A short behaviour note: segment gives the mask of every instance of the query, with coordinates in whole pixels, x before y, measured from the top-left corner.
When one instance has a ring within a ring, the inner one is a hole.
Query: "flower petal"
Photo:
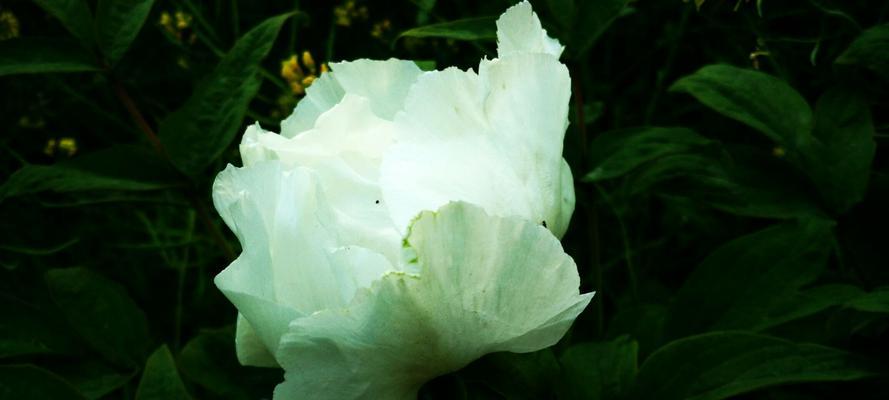
[[[237,358],[241,364],[246,366],[267,367],[280,367],[266,346],[250,324],[243,315],[239,313],[237,318],[235,342]]]
[[[264,131],[256,125],[249,127],[242,140],[241,149],[242,158],[247,166],[266,160],[281,160],[285,165],[306,167],[316,172],[327,203],[335,215],[337,224],[329,227],[337,232],[342,242],[369,248],[381,253],[395,263],[399,255],[401,238],[394,226],[385,206],[379,184],[379,167],[384,152],[392,142],[392,123],[376,116],[371,108],[372,100],[349,93],[340,102],[318,117],[315,127],[293,138],[286,138],[271,132]]]
[[[228,167],[216,179],[213,192],[215,205],[229,227],[241,241],[243,253],[215,278],[215,283],[251,325],[267,349],[275,349],[280,338],[291,320],[320,310],[343,307],[349,303],[359,288],[365,287],[393,268],[385,257],[358,246],[342,247],[336,234],[327,228],[337,226],[336,215],[330,210],[313,173],[303,168],[289,169],[275,160],[241,168]]]
[[[294,137],[314,127],[318,117],[338,103],[345,94],[355,94],[371,100],[371,108],[378,117],[391,121],[397,111],[402,110],[408,90],[422,72],[412,61],[394,59],[382,60],[373,60],[362,59],[348,62],[332,63],[330,73],[324,74],[307,89],[307,96],[298,103],[293,114],[282,122],[282,137]]]
[[[387,205],[397,227],[403,231],[415,215],[423,210],[436,209],[450,201],[466,201],[483,206],[489,213],[502,216],[519,216],[547,225],[558,237],[564,234],[573,209],[573,184],[565,179],[570,173],[561,157],[570,93],[570,80],[567,69],[550,55],[525,53],[503,59],[484,62],[480,67],[480,74],[454,69],[427,73],[420,77],[408,96],[405,111],[396,115],[395,128],[395,143],[384,156],[380,182]]]
[[[502,58],[517,53],[546,53],[558,58],[565,48],[557,40],[549,37],[543,28],[537,16],[528,2],[524,1],[509,8],[497,19],[498,56]]]
[[[324,311],[293,321],[276,354],[285,370],[285,381],[276,388],[275,399],[305,398],[310,399],[412,399],[423,382],[436,376],[459,368],[487,353],[501,351],[528,352],[551,346],[562,337],[572,322],[590,301],[592,294],[579,295],[579,279],[574,262],[562,249],[558,240],[545,229],[522,219],[491,217],[478,207],[465,203],[451,203],[437,212],[425,212],[413,223],[406,243],[416,254],[419,274],[391,273],[357,296],[349,309]]]

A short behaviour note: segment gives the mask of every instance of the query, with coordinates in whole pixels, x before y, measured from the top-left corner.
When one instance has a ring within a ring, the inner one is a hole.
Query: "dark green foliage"
[[[124,367],[134,367],[140,364],[147,353],[150,342],[147,319],[143,313],[120,285],[86,269],[79,268],[49,270],[46,274],[46,282],[53,299],[71,326],[87,343],[111,362]]]
[[[563,246],[578,264],[582,292],[597,291],[594,300],[557,346],[529,354],[494,353],[426,384],[421,399],[835,399],[884,399],[889,391],[889,232],[889,166],[885,148],[889,134],[889,4],[884,1],[720,1],[532,0],[545,29],[566,47],[562,58],[572,77],[572,99],[564,151],[576,181],[577,207]],[[310,50],[317,64],[360,58],[414,60],[423,68],[477,68],[479,58],[496,56],[495,19],[516,1],[356,0],[344,19],[334,11],[348,0],[324,1],[20,0],[0,3],[0,12],[16,15],[18,37],[0,41],[0,382],[0,399],[268,399],[284,374],[278,369],[240,366],[234,352],[235,310],[213,285],[212,278],[237,255],[237,242],[213,212],[209,192],[214,176],[228,163],[238,164],[237,141],[247,125],[256,121],[273,131],[301,97],[280,74],[281,61]],[[0,39],[13,30],[1,22]]]
[[[48,73],[93,71],[99,69],[90,53],[83,49],[74,40],[35,38],[18,38],[0,42],[0,76],[5,75],[29,73]]]
[[[230,145],[243,121],[248,105],[260,88],[259,63],[271,49],[282,25],[290,14],[270,18],[240,38],[209,75],[197,86],[192,95],[180,109],[169,116],[160,124],[159,138],[174,165],[187,175],[197,175],[225,149]]]
[[[424,38],[429,37],[455,39],[458,40],[491,40],[496,38],[496,29],[495,25],[496,17],[480,17],[440,23],[410,29],[399,34],[397,38],[407,37]]]
[[[124,54],[141,29],[147,18],[154,0],[100,0],[97,7],[96,18],[96,37],[99,47],[110,63],[115,64]]]
[[[713,400],[723,399],[760,388],[798,382],[845,381],[874,376],[876,372],[873,367],[851,354],[832,348],[810,344],[799,344],[768,336],[739,332],[717,332],[689,337],[668,344],[650,356],[641,367],[639,372],[637,390],[641,398]]]
[[[169,349],[166,345],[164,345],[155,350],[146,362],[143,375],[137,389],[135,397],[138,400],[159,399],[182,400],[186,400],[191,398],[178,374],[175,362]]]

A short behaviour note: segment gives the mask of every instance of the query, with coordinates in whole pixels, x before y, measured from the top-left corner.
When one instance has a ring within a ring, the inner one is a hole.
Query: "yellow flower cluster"
[[[318,68],[314,59],[309,51],[304,51],[301,56],[301,65],[297,55],[292,55],[289,59],[282,61],[280,75],[289,85],[293,94],[297,95],[301,95],[305,93],[305,88],[311,85],[318,76]],[[327,72],[327,64],[320,64],[320,73]]]
[[[12,12],[8,11],[2,11],[0,14],[0,41],[14,38],[18,37],[20,33],[19,26],[19,22],[16,16]]]
[[[334,15],[335,23],[338,25],[347,27],[351,25],[353,19],[366,20],[369,14],[366,6],[357,6],[355,0],[346,0],[345,2],[334,9]]]
[[[53,156],[60,153],[70,157],[77,152],[77,144],[76,139],[69,137],[63,137],[58,139],[52,138],[48,140],[44,149],[44,153],[49,156]]]
[[[181,11],[177,11],[171,15],[168,11],[163,11],[158,22],[164,30],[166,32],[180,42],[182,42],[186,38],[189,44],[194,43],[196,39],[196,34],[190,29],[193,20],[193,16],[187,13]]]
[[[370,33],[373,37],[378,39],[382,39],[384,34],[391,30],[392,26],[390,19],[384,19],[384,20],[377,22],[373,25]]]

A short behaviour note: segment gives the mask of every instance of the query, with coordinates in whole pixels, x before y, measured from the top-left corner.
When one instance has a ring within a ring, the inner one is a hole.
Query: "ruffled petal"
[[[257,333],[243,315],[239,313],[237,318],[235,342],[237,358],[241,364],[246,366],[267,367],[279,367],[276,360]]]
[[[591,299],[592,294],[578,294],[579,279],[574,262],[562,249],[558,240],[545,229],[521,219],[492,217],[478,207],[464,203],[452,203],[435,212],[423,212],[412,225],[406,244],[415,254],[419,274],[390,273],[357,296],[351,307],[324,311],[293,321],[276,354],[285,370],[285,381],[275,389],[275,399],[411,399],[424,381],[459,368],[487,353],[501,351],[530,352],[555,344]]]
[[[319,116],[337,104],[347,94],[353,94],[370,99],[372,111],[379,117],[391,121],[397,111],[403,108],[405,98],[411,85],[422,72],[412,61],[394,59],[384,60],[374,60],[362,59],[348,62],[331,63],[331,72],[324,74],[307,89],[307,95],[297,105],[293,114],[282,122],[282,137],[294,137],[314,127]]]
[[[267,349],[275,349],[282,334],[293,319],[321,310],[344,307],[350,302],[359,288],[366,287],[392,268],[387,258],[359,246],[342,247],[336,234],[330,227],[336,227],[336,215],[330,209],[318,185],[318,179],[308,170],[302,168],[288,169],[279,162],[271,161],[240,168],[229,167],[218,176],[214,184],[214,204],[229,227],[240,240],[243,252],[232,264],[215,277],[215,283],[243,315]]]
[[[567,69],[552,56],[540,53],[525,53],[483,63],[479,74],[454,68],[423,74],[409,93],[404,112],[397,114],[395,122],[395,143],[384,156],[380,182],[389,211],[397,227],[403,232],[413,217],[423,210],[436,209],[450,201],[465,201],[481,205],[491,214],[503,216],[519,216],[547,226],[558,236],[564,235],[573,209],[573,183],[566,181],[565,163],[561,156],[570,96],[570,80]]]
[[[288,138],[263,130],[256,125],[249,127],[242,140],[241,149],[242,158],[246,167],[265,160],[279,160],[288,166],[301,166],[315,171],[329,208],[335,216],[336,224],[328,228],[335,231],[342,242],[369,248],[381,253],[394,262],[398,257],[401,237],[395,228],[384,204],[378,181],[381,158],[392,142],[392,123],[376,116],[371,108],[372,100],[349,93],[341,101],[318,117],[315,127],[293,138]]]
[[[549,37],[543,28],[536,14],[528,2],[524,1],[509,8],[497,20],[498,55],[502,58],[517,53],[546,53],[558,58],[565,48],[557,40]]]

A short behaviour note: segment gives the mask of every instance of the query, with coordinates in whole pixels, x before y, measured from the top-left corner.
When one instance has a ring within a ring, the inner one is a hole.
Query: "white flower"
[[[243,252],[214,282],[239,310],[236,344],[239,359],[246,365],[284,367],[286,380],[275,389],[275,398],[389,399],[412,398],[426,380],[457,369],[487,353],[499,351],[528,352],[548,347],[559,340],[593,295],[579,295],[576,266],[553,235],[563,235],[574,207],[571,173],[561,156],[570,86],[567,70],[557,59],[563,48],[542,29],[528,2],[510,8],[498,21],[499,59],[481,61],[478,73],[453,69],[423,73],[409,60],[339,62],[313,84],[278,136],[253,125],[245,134],[240,148],[245,167],[229,167],[218,176],[213,189],[215,207],[242,244]]]

